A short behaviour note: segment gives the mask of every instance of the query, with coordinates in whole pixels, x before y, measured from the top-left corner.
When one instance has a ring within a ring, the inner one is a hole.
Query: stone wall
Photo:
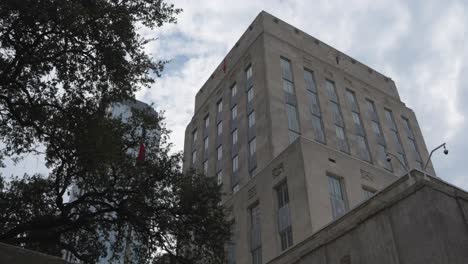
[[[53,256],[48,255],[14,246],[2,243],[0,243],[0,264],[65,264],[69,263],[60,258]]]
[[[273,264],[350,264],[354,263],[365,264],[378,263],[387,264],[420,264],[439,263],[462,264],[468,264],[468,193],[444,182],[439,179],[424,175],[418,171],[412,171],[413,178],[403,177],[371,198],[355,208],[336,221],[331,223],[302,242],[268,263]]]

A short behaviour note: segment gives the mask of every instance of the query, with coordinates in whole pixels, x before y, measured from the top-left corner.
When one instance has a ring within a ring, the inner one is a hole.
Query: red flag
[[[139,151],[137,159],[137,161],[141,162],[144,161],[145,157],[145,147],[142,141],[140,144],[140,146]]]
[[[224,59],[223,62],[223,73],[226,73],[226,59]]]

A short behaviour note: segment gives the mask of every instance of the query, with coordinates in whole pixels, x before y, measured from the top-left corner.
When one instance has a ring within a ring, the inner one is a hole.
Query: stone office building
[[[193,167],[217,179],[225,194],[223,202],[226,207],[232,208],[233,236],[228,246],[228,263],[268,263],[312,235],[406,173],[405,167],[422,169],[428,154],[415,114],[401,101],[394,82],[389,78],[294,27],[265,12],[261,12],[255,19],[209,79],[198,92],[195,99],[195,114],[186,129],[184,170]],[[386,162],[387,151],[400,158]],[[430,163],[426,172],[435,175]]]

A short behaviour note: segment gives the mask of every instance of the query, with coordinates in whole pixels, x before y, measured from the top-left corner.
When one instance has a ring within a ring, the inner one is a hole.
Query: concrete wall
[[[421,264],[442,263],[461,264],[468,263],[468,193],[432,177],[426,177],[418,171],[411,172],[415,178],[403,177],[351,211],[341,218],[315,233],[309,238],[267,264],[344,264],[358,263],[363,264],[383,263],[394,264]]]
[[[34,251],[28,250],[18,247],[6,244],[0,243],[0,263],[3,264],[33,264],[31,263],[38,264],[64,264],[69,263],[57,257],[52,256],[44,254]]]

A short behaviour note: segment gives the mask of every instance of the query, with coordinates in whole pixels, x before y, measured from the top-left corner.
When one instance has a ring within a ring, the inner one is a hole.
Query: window
[[[370,155],[368,147],[366,140],[364,136],[356,135],[356,139],[359,151],[358,154],[360,158],[361,159],[365,161],[370,162]]]
[[[337,125],[335,125],[335,129],[337,140],[337,146],[339,150],[344,152],[349,153],[349,148],[345,135],[344,129],[341,127]]]
[[[237,86],[235,83],[231,88],[231,97],[235,97],[237,94]]]
[[[403,117],[404,125],[404,126],[409,138],[414,138],[414,135],[412,130],[408,119]]]
[[[255,111],[253,111],[249,114],[248,119],[248,127],[251,128],[255,125],[256,120],[255,119]]]
[[[326,88],[327,94],[330,100],[334,102],[338,102],[338,100],[337,96],[334,82],[330,81],[331,80],[326,80]]]
[[[218,101],[217,105],[217,109],[218,113],[222,113],[223,107],[223,103],[221,99],[220,101]]]
[[[239,184],[235,184],[232,189],[233,193],[237,193],[239,190],[240,189]]]
[[[370,189],[366,187],[362,187],[363,198],[366,200],[373,196],[375,193],[375,191],[371,190]]]
[[[278,220],[279,232],[281,244],[281,249],[284,250],[288,248],[293,245],[292,229],[291,224],[289,204],[289,195],[286,181],[278,186],[276,190],[277,194],[278,204]]]
[[[385,117],[391,132],[391,137],[396,149],[397,155],[400,161],[407,166],[408,166],[405,153],[402,145],[397,127],[391,111],[387,109],[385,109]],[[398,164],[399,171],[400,175],[406,173],[405,169],[400,165],[402,164]]]
[[[247,100],[249,104],[253,99],[254,97],[254,89],[252,86],[247,92]]]
[[[292,74],[290,61],[284,58],[281,58],[282,77],[283,79],[283,88],[285,92],[290,94],[294,94],[294,84]]]
[[[220,121],[217,126],[217,135],[220,136],[221,136],[223,130],[222,121]]]
[[[365,133],[356,99],[354,92],[347,89],[346,91],[348,102],[352,111],[351,113],[354,125],[354,132],[358,149],[358,157],[364,161],[371,162],[371,159]],[[380,128],[378,128],[379,132],[380,134]],[[373,120],[372,123],[376,123]]]
[[[210,120],[209,116],[207,115],[204,120],[205,128],[205,130],[208,130],[209,126]]]
[[[256,152],[256,138],[254,137],[249,143],[249,152],[250,156],[254,156]]]
[[[222,179],[223,181],[222,176],[222,170],[221,170],[217,172],[217,183],[218,185],[222,185]]]
[[[192,153],[192,164],[195,164],[196,162],[197,156],[197,152],[195,149]]]
[[[325,143],[325,135],[323,130],[323,126],[321,118],[316,116],[312,116],[312,122],[314,133],[314,139],[319,142],[321,143]]]
[[[236,128],[232,133],[232,144],[235,145],[237,144],[238,140],[238,131]]]
[[[382,167],[389,171],[393,171],[392,164],[387,161],[387,157],[386,155],[387,151],[387,147],[385,139],[382,130],[375,105],[373,101],[366,99],[367,110],[368,114],[371,119],[371,126],[376,138],[377,144],[377,163]]]
[[[372,129],[375,135],[378,139],[383,137],[381,133],[380,126],[377,122],[373,121],[371,123]]]
[[[300,134],[299,129],[299,124],[298,120],[296,107],[292,105],[288,104],[286,104],[286,109],[288,120],[288,125],[290,133],[290,142],[294,141],[299,135]],[[292,134],[292,138],[291,136]]]
[[[222,156],[223,152],[222,149],[222,145],[218,147],[217,150],[217,160],[220,161],[222,160]]]
[[[370,119],[375,120],[377,119],[378,121],[375,107],[374,102],[368,99],[366,99],[367,110],[368,116],[369,114]]]
[[[235,120],[237,117],[237,105],[233,105],[235,106],[231,109],[231,112],[232,120]]]
[[[233,173],[237,172],[239,167],[238,168],[239,164],[238,155],[236,155],[232,160],[232,169]]]
[[[346,152],[344,153],[349,153],[349,147],[346,136],[344,123],[338,99],[334,82],[327,79],[325,84],[328,97],[330,101],[330,110],[333,116],[335,127],[335,131],[337,142],[337,148],[341,151]]]
[[[207,136],[204,140],[204,148],[205,154],[208,150],[209,144],[209,139]]]
[[[348,102],[349,106],[352,110],[354,112],[359,112],[359,109],[358,104],[356,99],[355,94],[354,92],[348,89],[346,91],[346,95]]]
[[[252,77],[253,73],[252,75],[252,68],[253,67],[249,66],[248,67],[245,72],[246,72],[246,78],[248,81],[249,83],[249,81]]]
[[[388,126],[393,130],[397,130],[396,127],[393,117],[392,112],[390,110],[386,109],[385,110],[385,116]]]
[[[314,139],[321,143],[325,143],[325,136],[324,134],[321,113],[315,80],[314,76],[312,72],[308,70],[304,70],[304,79],[306,84],[307,94],[309,99],[310,109],[312,116],[312,125],[314,132]]]
[[[287,205],[289,202],[289,195],[287,185],[287,183],[283,183],[277,187],[277,191],[278,205],[280,208]]]
[[[312,114],[320,117],[321,115],[320,107],[317,94],[310,91],[307,92],[310,105],[310,110]]]
[[[258,204],[250,208],[250,224],[251,228],[250,233],[250,243],[252,259],[252,264],[261,264],[262,262],[261,243],[261,234],[260,229],[261,231],[260,224],[261,224],[260,217],[260,211],[259,206]]]
[[[393,171],[391,163],[387,161],[387,154],[386,146],[384,145],[378,144],[377,147],[377,151],[378,161],[379,165],[389,171]]]
[[[290,61],[284,58],[281,58],[281,63],[282,75],[283,79],[289,80],[291,82],[293,81],[291,67]]]
[[[285,92],[290,94],[294,94],[294,88],[293,83],[287,80],[284,80],[283,78],[283,88]]]
[[[306,85],[306,89],[315,93],[317,92],[315,80],[313,72],[312,72],[308,70],[304,70],[304,78]]]
[[[329,192],[331,204],[332,214],[333,220],[337,219],[338,218],[343,215],[346,211],[345,201],[344,194],[342,187],[341,180],[335,177],[329,176],[328,175],[329,188]]]
[[[205,161],[203,164],[203,171],[206,176],[208,173],[208,161]]]
[[[288,135],[289,133],[289,140],[291,144],[294,141],[299,137],[300,133],[298,117],[295,100],[294,84],[293,79],[290,61],[286,59],[281,57],[280,61],[282,72],[283,84],[283,88],[285,92],[286,106],[286,110],[288,121],[289,130]]]
[[[192,142],[194,145],[197,140],[198,134],[196,128],[192,133],[193,142]]]
[[[355,112],[352,112],[352,118],[354,123],[356,127],[362,128],[362,126],[359,114]]]
[[[231,226],[231,235],[230,239],[227,243],[227,264],[236,264],[236,225],[234,222]]]
[[[344,122],[341,114],[340,107],[338,104],[332,101],[331,101],[329,105],[330,105],[331,111],[333,115],[334,123],[339,126],[344,127]]]
[[[423,169],[423,165],[419,150],[418,149],[415,137],[408,119],[404,117],[402,117],[404,122],[404,126],[406,131],[409,143],[409,145],[414,157],[418,168],[422,170]]]

